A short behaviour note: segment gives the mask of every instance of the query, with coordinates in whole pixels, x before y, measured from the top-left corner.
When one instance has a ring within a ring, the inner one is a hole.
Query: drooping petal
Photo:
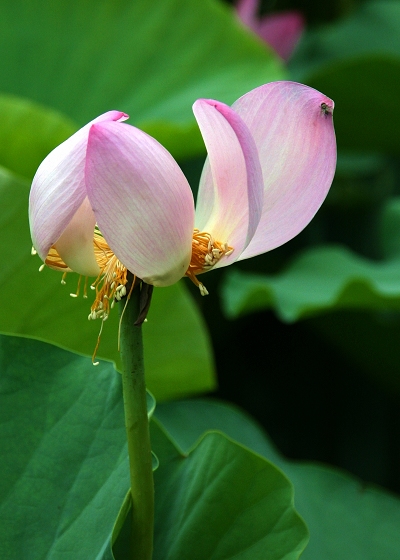
[[[196,227],[211,234],[219,242],[226,243],[234,249],[232,254],[221,259],[216,266],[225,266],[238,259],[251,240],[256,230],[261,214],[263,199],[263,184],[261,168],[256,146],[251,134],[242,120],[230,107],[217,101],[200,99],[195,102],[193,110],[203,136],[208,155],[201,178],[196,208]]]
[[[118,258],[128,269],[146,282],[158,286],[166,286],[175,282],[185,274],[190,262],[194,221],[194,201],[189,185],[183,173],[169,152],[150,136],[133,126],[108,122],[94,125],[90,129],[87,155],[86,182],[89,199],[101,231],[110,247]]]
[[[334,102],[317,91],[304,85],[291,82],[273,82],[252,90],[237,101],[233,107],[245,122],[254,137],[259,153],[264,179],[264,201],[261,219],[254,237],[239,259],[248,258],[273,249],[292,239],[310,222],[328,193],[334,174],[336,163],[336,146],[332,115]]]
[[[84,181],[84,174],[87,140],[90,127],[95,122],[127,120],[128,116],[123,113],[115,111],[110,111],[100,116],[86,125],[50,153],[40,165],[34,177],[30,193],[29,210],[30,225],[33,245],[44,261],[51,246],[56,243],[83,203],[86,196],[86,191]],[[83,238],[89,240],[93,219],[88,219],[77,229],[70,227],[68,237],[74,250],[81,250],[82,254],[79,260],[83,263],[90,251],[88,247],[80,244]],[[88,261],[88,266],[86,270],[81,269],[75,271],[83,274],[92,275],[97,273],[92,262]],[[68,257],[68,243],[63,245],[63,259],[71,268]],[[73,239],[75,232],[78,239]],[[93,227],[90,237],[93,238]]]
[[[304,27],[304,18],[300,12],[294,11],[281,12],[265,16],[259,23],[256,33],[267,43],[286,61],[290,58],[302,34]]]

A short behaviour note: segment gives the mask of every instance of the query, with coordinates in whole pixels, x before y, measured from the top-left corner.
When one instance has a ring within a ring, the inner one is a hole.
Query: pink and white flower
[[[32,184],[29,212],[33,245],[44,262],[51,267],[66,272],[72,270],[84,276],[95,276],[96,300],[92,307],[91,318],[108,316],[110,300],[124,296],[127,270],[153,286],[167,286],[187,275],[198,285],[202,294],[208,293],[197,275],[272,250],[293,238],[310,222],[325,198],[333,178],[336,161],[336,148],[332,117],[334,102],[312,88],[292,82],[273,82],[255,89],[243,96],[230,107],[218,101],[200,98],[192,106],[208,152],[200,182],[196,210],[191,190],[183,173],[169,152],[153,138],[137,128],[122,122],[128,116],[115,110],[102,115],[84,127],[49,154],[39,167]]]

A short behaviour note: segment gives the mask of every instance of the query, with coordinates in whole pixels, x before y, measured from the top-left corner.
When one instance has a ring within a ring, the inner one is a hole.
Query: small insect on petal
[[[320,106],[321,108],[322,113],[326,115],[332,115],[333,113],[333,106],[328,105],[328,104],[323,102]]]

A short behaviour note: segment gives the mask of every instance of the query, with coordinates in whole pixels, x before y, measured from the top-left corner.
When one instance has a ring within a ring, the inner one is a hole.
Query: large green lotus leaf
[[[393,100],[398,98],[400,91],[400,2],[380,0],[364,3],[348,18],[309,33],[305,36],[292,62],[291,71],[294,79],[312,86],[329,95],[336,102],[335,125],[339,147],[357,150],[375,150],[399,154],[400,146],[400,118],[393,108]]]
[[[0,483],[0,533],[3,557],[9,560],[50,558],[54,560],[105,560],[111,558],[111,532],[121,502],[126,506],[125,496],[128,483],[128,467],[120,377],[110,363],[103,362],[94,370],[89,359],[37,340],[0,335],[0,405],[2,475]],[[201,560],[205,558],[263,560],[296,560],[307,542],[307,530],[293,507],[293,488],[283,473],[269,462],[219,433],[209,433],[188,453],[182,454],[157,423],[152,429],[152,444],[161,464],[155,473],[156,507],[154,558],[159,560],[188,558]],[[127,558],[117,540],[114,547],[115,559]],[[149,412],[155,407],[149,397]]]
[[[221,433],[209,432],[185,455],[177,453],[167,462],[153,431],[153,445],[156,453],[160,458],[160,467],[155,473],[156,515],[154,560],[180,560],[184,558],[199,560],[210,558],[217,560],[266,560],[297,560],[307,541],[307,529],[293,507],[293,489],[287,478],[271,463],[231,440]]]
[[[28,98],[61,111],[81,125],[103,112],[113,108],[130,113],[132,123],[153,133],[178,155],[187,155],[203,149],[190,107],[198,97],[211,97],[230,103],[249,90],[263,83],[284,77],[283,67],[277,56],[238,22],[230,8],[215,0],[159,0],[150,4],[145,0],[89,0],[17,2],[6,0],[0,6],[0,90]]]
[[[295,259],[287,269],[277,275],[263,275],[249,274],[237,271],[228,273],[222,290],[224,309],[229,317],[236,317],[241,314],[268,308],[272,308],[283,321],[292,322],[302,318],[338,309],[400,310],[400,260],[396,258],[392,260],[378,262],[367,260],[340,246],[324,246],[318,248],[307,250]]]
[[[278,465],[294,484],[295,494],[295,506],[306,522],[310,532],[310,541],[301,557],[302,560],[379,560],[383,559],[400,560],[400,500],[380,488],[367,485],[352,476],[325,466],[290,461],[282,457],[257,424],[239,410],[225,403],[207,400],[186,401],[163,403],[157,410],[156,415],[183,451],[187,451],[206,429],[222,429],[230,436]]]
[[[37,104],[25,99],[21,99],[17,97],[0,95],[0,113],[2,117],[0,121],[0,165],[24,177],[31,179],[39,165],[49,152],[75,132],[78,128],[72,121],[55,111]]]
[[[0,526],[1,556],[7,560],[72,559],[81,560],[100,559],[103,551],[110,547],[110,538],[113,525],[129,485],[129,477],[122,398],[121,378],[110,363],[102,362],[94,369],[89,359],[39,341],[2,335],[0,339],[0,396],[1,442],[0,449],[2,472],[0,483]]]
[[[32,336],[53,342],[76,351],[91,355],[95,347],[101,322],[87,320],[90,309],[92,293],[89,289],[88,299],[68,297],[76,291],[78,277],[72,273],[65,286],[60,285],[61,274],[46,268],[42,273],[37,272],[41,261],[30,255],[31,243],[27,216],[28,184],[0,168],[0,241],[3,258],[3,264],[0,274],[1,302],[0,331]],[[144,335],[146,372],[149,389],[160,399],[208,391],[214,387],[214,374],[211,347],[205,325],[195,304],[182,282],[168,288],[156,289],[147,322],[143,327]],[[119,368],[120,359],[117,347],[118,311],[116,308],[104,326],[98,355],[115,361]]]

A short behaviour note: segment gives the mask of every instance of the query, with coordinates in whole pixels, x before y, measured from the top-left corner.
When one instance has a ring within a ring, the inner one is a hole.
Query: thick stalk
[[[139,286],[136,286],[133,290],[122,317],[120,336],[120,346],[123,365],[123,394],[130,469],[130,475],[132,502],[132,553],[130,557],[133,560],[151,560],[153,544],[154,506],[154,491],[152,467],[152,461],[147,411],[146,390],[144,374],[143,350],[141,326],[134,325],[139,313]],[[120,304],[120,313],[126,305],[123,299]]]

